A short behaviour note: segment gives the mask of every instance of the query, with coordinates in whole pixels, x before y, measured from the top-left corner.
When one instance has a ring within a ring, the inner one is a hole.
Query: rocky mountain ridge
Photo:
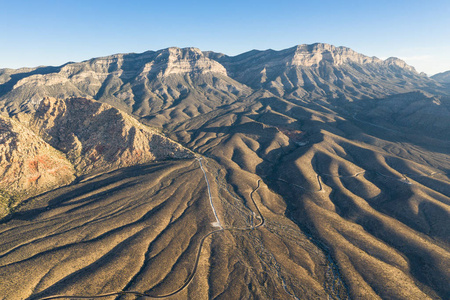
[[[34,131],[51,145],[66,154],[68,158],[75,167],[78,175],[97,173],[157,160],[172,158],[183,158],[192,157],[192,153],[180,145],[172,141],[110,105],[84,98],[75,98],[59,99],[47,97],[42,100],[33,114],[19,114],[15,117]]]
[[[414,68],[397,58],[392,57],[385,60],[363,55],[345,47],[337,47],[327,44],[302,45],[279,51],[270,50],[262,51],[253,51],[232,57],[208,52],[207,55],[223,64],[227,70],[230,77],[255,89],[266,89],[278,96],[287,97],[302,100],[308,100],[320,98],[327,99],[356,99],[382,97],[393,94],[439,86],[438,84],[424,75],[416,72]]]
[[[380,59],[363,55],[345,47],[337,47],[327,44],[318,43],[310,45],[300,45],[284,50],[252,51],[232,57],[212,52],[203,52],[196,48],[169,48],[157,51],[149,51],[139,54],[118,54],[77,63],[68,63],[59,67],[47,67],[13,70],[4,69],[0,71],[0,109],[12,114],[25,110],[33,110],[42,98],[48,96],[59,98],[76,97],[89,97],[109,104],[141,118],[152,120],[153,124],[161,126],[170,122],[179,122],[209,111],[219,106],[243,100],[256,91],[262,89],[275,95],[302,101],[344,99],[350,100],[383,97],[399,93],[440,88],[439,83],[415,71],[413,67],[396,58]]]

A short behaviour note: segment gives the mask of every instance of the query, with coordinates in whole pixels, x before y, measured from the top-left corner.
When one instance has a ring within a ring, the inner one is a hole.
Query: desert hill
[[[42,99],[33,113],[19,113],[12,118],[2,117],[2,149],[0,190],[11,198],[14,194],[15,201],[11,200],[10,206],[15,206],[23,200],[37,194],[72,182],[78,176],[92,175],[113,170],[118,168],[137,165],[154,161],[169,159],[194,157],[191,152],[153,129],[143,125],[133,118],[109,105],[84,98],[76,98],[58,99],[47,97]]]
[[[0,216],[5,215],[12,206],[17,202],[35,195],[58,187],[64,185],[73,181],[75,172],[72,165],[63,154],[52,147],[43,140],[31,130],[15,120],[5,117],[0,116],[0,190],[3,198],[1,203]]]
[[[145,163],[151,161],[172,158],[183,158],[192,157],[191,153],[180,145],[166,138],[159,133],[140,123],[133,118],[113,107],[96,101],[83,98],[56,99],[47,97],[42,100],[34,113],[30,114],[20,114],[15,116],[42,137],[55,148],[65,153],[74,166],[79,175],[98,173],[124,167]]]
[[[438,153],[410,143],[413,138],[420,144],[439,144],[439,140],[405,134],[397,127],[398,131],[382,128],[378,125],[352,118],[343,118],[336,114],[319,112],[275,98],[261,100],[249,107],[232,110],[210,119],[206,116],[201,116],[204,121],[194,120],[174,130],[174,134],[190,148],[218,160],[230,172],[228,181],[237,186],[245,186],[244,182],[256,173],[275,192],[283,197],[287,205],[285,213],[306,232],[317,238],[317,246],[325,242],[324,253],[330,251],[342,267],[339,272],[348,279],[350,299],[375,298],[389,299],[393,297],[416,299],[427,298],[423,291],[432,298],[443,298],[449,292],[441,278],[448,278],[448,234],[450,229],[447,224],[450,187],[447,174],[450,169],[448,152]],[[448,148],[448,142],[440,144],[443,151]],[[270,199],[266,198],[264,203],[273,208]]]

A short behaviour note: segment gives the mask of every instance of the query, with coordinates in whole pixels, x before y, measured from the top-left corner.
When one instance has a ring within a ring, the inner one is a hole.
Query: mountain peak
[[[433,84],[426,78],[416,72],[414,68],[397,58],[390,58],[385,61],[375,57],[370,57],[359,53],[347,47],[339,47],[324,43],[317,43],[313,44],[301,44],[288,49],[277,51],[273,50],[259,51],[251,51],[234,57],[206,54],[211,58],[221,63],[226,69],[230,77],[255,89],[264,88],[279,96],[291,95],[289,97],[301,99],[321,97],[336,98],[350,97],[354,98],[375,97],[382,97],[392,93],[406,92]]]
[[[409,65],[404,61],[396,57],[390,57],[385,60],[384,59],[384,64],[388,65],[389,66],[396,66],[409,71],[416,73],[416,72],[415,68]]]
[[[227,74],[225,68],[217,62],[206,57],[200,49],[192,47],[185,48],[171,47],[156,52],[157,54],[156,58],[145,65],[143,72],[156,73],[160,76],[165,77],[174,74],[197,73],[203,74],[206,73],[219,73],[225,75]]]
[[[315,43],[311,44],[300,44],[294,47],[299,51],[317,52],[320,51],[328,51],[332,52],[337,50],[335,49],[346,49],[351,50],[351,49],[346,47],[340,46],[339,47],[326,43]]]
[[[356,52],[349,48],[340,46],[338,47],[324,43],[317,43],[313,44],[302,44],[290,49],[295,49],[292,65],[312,67],[313,66],[318,66],[320,62],[327,62],[336,65],[341,65],[350,62],[355,62],[360,64],[381,62],[381,60],[375,57],[369,57]]]
[[[182,48],[174,46],[175,47],[169,47],[165,49],[161,50],[162,51],[167,51],[171,53],[196,53],[200,55],[202,55],[203,54],[201,50],[199,48],[193,47],[186,47]]]

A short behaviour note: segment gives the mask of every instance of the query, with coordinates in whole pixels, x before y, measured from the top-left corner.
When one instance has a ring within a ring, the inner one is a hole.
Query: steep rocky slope
[[[217,106],[235,101],[239,96],[250,94],[250,89],[228,77],[225,68],[217,62],[208,58],[199,50],[195,48],[168,48],[157,52],[151,51],[140,54],[119,54],[78,63],[70,63],[57,68],[16,71],[14,75],[5,76],[4,82],[0,87],[0,101],[10,113],[25,110],[33,110],[42,97],[49,96],[60,98],[75,96],[87,96],[110,104],[135,115],[160,119],[160,123],[172,122],[186,119],[192,116],[206,112]],[[164,110],[165,113],[155,114]]]
[[[301,45],[281,51],[268,50],[264,51],[252,51],[233,57],[215,53],[206,53],[209,57],[218,61],[226,68],[230,77],[255,89],[266,89],[279,96],[304,100],[322,98],[328,99],[333,98],[357,99],[373,97],[378,97],[420,89],[436,88],[438,85],[424,75],[417,73],[414,68],[397,58],[390,58],[383,60],[373,57],[368,57],[345,47],[337,47],[327,44],[318,43],[310,45]]]
[[[5,117],[0,117],[0,192],[3,199],[0,205],[0,217],[6,214],[8,210],[20,201],[42,192],[50,190],[73,181],[75,172],[72,165],[62,153],[53,148],[32,131],[15,120]]]
[[[52,146],[65,153],[74,166],[78,175],[97,173],[157,160],[161,160],[173,158],[185,158],[193,156],[190,151],[137,121],[119,110],[106,104],[84,98],[77,98],[57,99],[48,97],[41,100],[34,114],[22,113],[15,116],[45,139]]]

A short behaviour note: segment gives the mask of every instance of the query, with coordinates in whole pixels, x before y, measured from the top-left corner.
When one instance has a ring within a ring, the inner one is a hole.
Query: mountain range
[[[0,293],[4,299],[50,299],[54,296],[98,296],[111,294],[123,300],[138,296],[180,299],[448,299],[450,275],[450,176],[450,91],[447,72],[429,77],[397,58],[380,59],[355,52],[348,48],[319,43],[280,50],[251,51],[234,56],[191,48],[172,48],[135,54],[118,54],[55,67],[0,69],[0,213],[3,218],[0,225]]]

